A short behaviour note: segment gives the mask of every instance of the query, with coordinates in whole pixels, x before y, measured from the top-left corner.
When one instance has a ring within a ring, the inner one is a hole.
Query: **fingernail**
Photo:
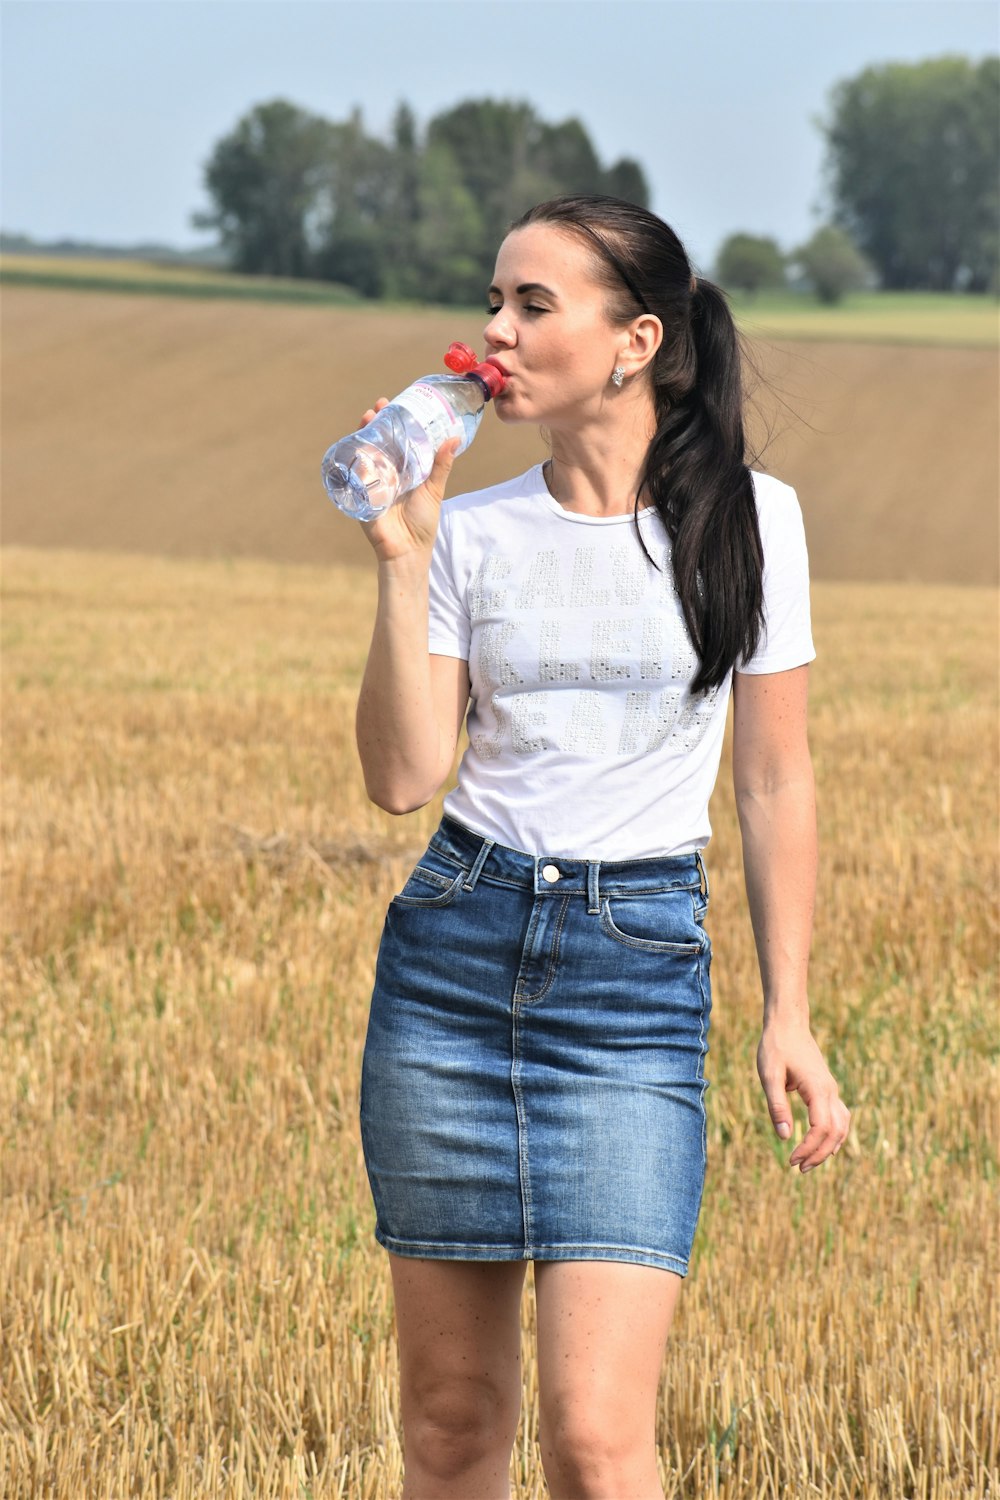
[[[812,1163],[802,1167],[803,1174],[809,1172],[815,1168],[816,1163]]]
[[[791,1133],[791,1126],[786,1122],[781,1122],[776,1127],[777,1133],[781,1139],[787,1139]]]

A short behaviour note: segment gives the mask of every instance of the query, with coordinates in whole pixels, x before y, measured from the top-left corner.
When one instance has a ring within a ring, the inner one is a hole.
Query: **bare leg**
[[[539,1358],[540,1441],[545,1474],[553,1500],[662,1500],[663,1494],[655,1459],[655,1407],[666,1340],[682,1279],[669,1271],[627,1263],[579,1261],[535,1263]]]
[[[472,1262],[412,1259],[390,1254],[401,1365],[401,1398],[405,1459],[404,1500],[509,1500],[509,1464],[518,1421],[521,1393],[520,1338],[520,1302],[526,1266],[524,1262]]]

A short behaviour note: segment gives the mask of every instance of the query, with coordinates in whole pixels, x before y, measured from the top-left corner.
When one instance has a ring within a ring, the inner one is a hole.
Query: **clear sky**
[[[770,234],[787,250],[810,234],[822,201],[822,138],[814,123],[827,107],[830,87],[871,64],[959,53],[976,59],[1000,49],[1000,25],[994,0],[350,0],[3,0],[1,227],[45,239],[66,236],[119,244],[151,239],[187,248],[207,240],[189,221],[205,202],[201,170],[214,144],[253,104],[280,97],[337,121],[359,104],[370,132],[384,134],[399,100],[409,101],[422,125],[436,112],[470,97],[525,99],[552,123],[575,114],[583,121],[604,165],[625,154],[640,159],[652,186],[653,208],[674,225],[703,269],[708,267],[721,240],[733,229]]]

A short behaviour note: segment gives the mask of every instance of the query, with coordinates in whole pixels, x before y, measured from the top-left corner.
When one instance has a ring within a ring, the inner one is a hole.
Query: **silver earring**
[[[625,368],[621,365],[617,365],[614,369],[611,378],[613,384],[620,389],[622,386],[625,372]]]

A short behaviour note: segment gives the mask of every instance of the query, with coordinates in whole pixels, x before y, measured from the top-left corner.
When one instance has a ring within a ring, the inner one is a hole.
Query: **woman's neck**
[[[647,416],[646,420],[611,425],[604,421],[597,429],[573,431],[562,430],[550,431],[552,455],[544,467],[546,482],[553,497],[568,511],[595,516],[630,514],[634,511],[655,426]],[[640,508],[649,501],[643,493],[640,497]]]

